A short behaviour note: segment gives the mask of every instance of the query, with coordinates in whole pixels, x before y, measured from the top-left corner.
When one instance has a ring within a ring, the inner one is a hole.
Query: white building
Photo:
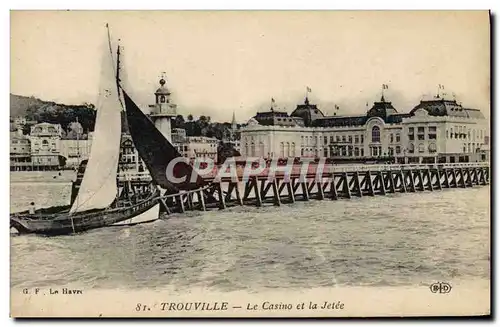
[[[120,149],[119,166],[119,172],[130,172],[134,173],[148,171],[143,161],[139,156],[138,152],[133,143],[131,136],[128,134],[122,134],[121,141]]]
[[[31,154],[31,146],[29,137],[27,135],[23,135],[22,129],[17,129],[19,130],[10,133],[10,171],[19,171],[30,170],[32,169]]]
[[[182,156],[190,159],[199,158],[210,158],[216,160],[217,156],[217,152],[219,141],[219,139],[202,136],[190,136],[185,138],[185,142],[183,143],[177,144],[177,147]]]
[[[304,104],[299,104],[290,116],[285,112],[276,111],[272,108],[266,112],[260,112],[248,122],[247,126],[241,129],[241,152],[243,156],[258,156],[266,158],[306,157],[325,157],[348,161],[385,160],[397,162],[460,162],[488,160],[489,135],[488,124],[481,112],[476,109],[464,108],[454,100],[447,100],[440,98],[422,101],[408,113],[400,113],[383,97],[362,116],[325,116],[317,106],[309,103],[307,97]]]
[[[61,145],[62,129],[59,124],[41,123],[31,127],[30,139],[31,143],[31,154],[33,166],[33,169],[38,170],[54,170],[59,168],[61,164],[59,160],[59,156],[61,151]]]
[[[65,167],[77,168],[83,160],[87,160],[89,159],[92,142],[92,139],[62,139],[60,142],[60,155],[66,158],[66,162]]]

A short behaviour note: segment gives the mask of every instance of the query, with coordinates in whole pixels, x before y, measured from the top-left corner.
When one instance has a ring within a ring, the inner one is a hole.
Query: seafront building
[[[407,113],[400,113],[383,95],[380,100],[375,102],[365,115],[325,116],[318,106],[310,103],[308,97],[290,115],[286,112],[275,110],[273,106],[267,112],[258,112],[241,131],[241,151],[243,156],[271,158],[306,157],[319,158],[323,157],[348,161],[385,160],[398,163],[472,162],[489,160],[489,145],[488,122],[479,110],[464,107],[455,100],[444,99],[438,95],[433,100],[423,100]]]
[[[80,137],[83,139],[70,139],[63,137],[63,132],[62,127],[58,124],[40,123],[32,126],[30,135],[24,135],[21,129],[10,133],[10,171],[35,171],[56,170],[66,168],[77,168],[80,162],[89,158],[92,140],[92,133]]]
[[[20,171],[31,170],[32,163],[31,160],[31,146],[29,137],[27,135],[23,135],[22,129],[19,129],[13,132],[10,132],[10,170],[16,171]]]
[[[40,123],[31,127],[30,137],[31,149],[31,158],[34,170],[57,170],[62,164],[59,157],[61,149],[62,128],[60,124]]]

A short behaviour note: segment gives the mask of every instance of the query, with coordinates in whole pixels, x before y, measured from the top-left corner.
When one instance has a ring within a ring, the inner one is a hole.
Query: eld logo
[[[450,284],[445,282],[437,282],[439,283],[434,283],[430,285],[430,289],[432,293],[442,293],[440,294],[450,293],[450,292],[452,288]]]

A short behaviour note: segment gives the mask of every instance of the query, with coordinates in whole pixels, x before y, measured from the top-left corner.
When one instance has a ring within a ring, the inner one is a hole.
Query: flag
[[[307,92],[312,92],[312,91],[310,87],[307,87]]]
[[[387,84],[383,84],[382,87],[384,89],[388,89],[388,85]]]
[[[438,86],[439,89],[444,89],[444,85],[440,84]]]
[[[271,100],[272,103],[275,103],[275,99],[273,97]]]

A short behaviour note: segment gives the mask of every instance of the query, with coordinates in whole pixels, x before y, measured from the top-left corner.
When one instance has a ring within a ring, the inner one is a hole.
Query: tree
[[[184,129],[185,127],[185,121],[183,116],[181,115],[177,115],[172,122],[172,128],[180,128]]]

